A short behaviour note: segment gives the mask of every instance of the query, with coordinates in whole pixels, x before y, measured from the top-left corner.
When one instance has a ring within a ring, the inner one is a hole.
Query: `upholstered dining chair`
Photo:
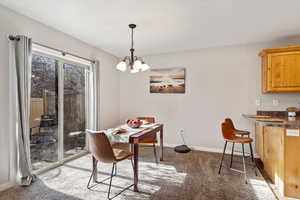
[[[96,160],[96,162],[101,161],[99,162],[108,163],[112,163],[112,171],[111,171],[109,187],[108,194],[108,199],[110,199],[110,196],[112,181],[113,176],[116,176],[117,170],[117,163],[128,158],[131,158],[131,163],[133,168],[133,163],[132,159],[133,153],[119,149],[113,148],[112,147],[107,136],[102,132],[98,132],[86,130],[88,136],[90,148],[90,151],[92,155]],[[93,176],[96,172],[95,168],[92,173],[88,182],[87,187],[89,189],[90,189],[96,185],[92,186],[91,187],[90,183]],[[96,181],[96,184],[103,183],[105,180],[109,179],[107,178],[102,181]],[[133,184],[125,188],[126,189],[132,186],[133,186]],[[122,192],[125,190],[120,191],[116,196]]]
[[[252,145],[253,140],[252,138],[244,137],[239,137],[234,134],[234,131],[236,130],[233,129],[231,124],[227,122],[223,122],[221,126],[222,134],[225,141],[224,149],[223,152],[220,164],[218,173],[220,174],[225,153],[228,141],[229,142],[233,143],[238,143],[242,145],[242,153],[243,167],[243,171],[235,169],[232,168],[233,149],[232,148],[231,159],[230,169],[238,172],[244,174],[246,185],[247,183],[247,174],[245,162],[245,155],[244,146],[245,144],[249,144],[251,157],[253,164],[254,162],[254,168],[255,166],[253,154]]]
[[[158,164],[158,161],[156,149],[156,144],[158,143],[157,138],[157,136],[155,135],[152,137],[146,138],[139,143],[139,144],[147,146],[152,145],[154,154],[154,156],[156,164]],[[149,123],[155,123],[155,118],[153,117],[137,117],[138,120],[143,120],[148,122]]]

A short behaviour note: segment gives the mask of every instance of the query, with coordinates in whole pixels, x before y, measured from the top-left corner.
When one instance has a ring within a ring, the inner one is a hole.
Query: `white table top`
[[[154,126],[158,124],[156,123],[152,123],[150,124],[143,125],[139,128],[132,128],[127,125],[128,124],[123,124],[117,127],[118,128],[121,128],[126,130],[128,132],[124,133],[116,134],[114,133],[116,129],[116,128],[114,128],[108,129],[104,131],[107,136],[108,136],[109,140],[113,143],[117,142],[120,143],[129,143],[129,140],[130,136],[134,134],[142,131],[146,129]]]

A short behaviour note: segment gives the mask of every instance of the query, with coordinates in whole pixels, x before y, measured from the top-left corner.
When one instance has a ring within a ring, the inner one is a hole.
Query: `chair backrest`
[[[153,117],[137,117],[138,120],[144,120],[149,122],[150,123],[155,123],[155,118]]]
[[[236,138],[236,136],[234,134],[234,130],[231,125],[231,124],[227,122],[223,122],[221,126],[222,132],[222,134],[225,140],[226,139],[231,140]]]
[[[104,132],[97,132],[86,130],[89,140],[89,144],[90,150],[93,156],[98,160],[105,163],[111,163],[116,162],[116,158],[113,152],[113,150],[108,138],[107,137]]]
[[[227,123],[233,128],[231,129],[235,129],[233,122],[230,118],[226,118],[225,121]]]

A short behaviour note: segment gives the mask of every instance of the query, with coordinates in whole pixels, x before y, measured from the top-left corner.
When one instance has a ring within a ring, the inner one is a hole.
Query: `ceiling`
[[[148,55],[206,48],[216,46],[251,43],[263,41],[278,40],[300,35],[300,0],[294,0],[190,0],[186,1],[182,0],[38,0],[0,0],[0,4],[49,26],[66,33],[89,44],[100,48],[117,56],[123,56],[129,53],[130,45],[128,23],[134,23],[138,26],[135,33],[135,46],[137,55]]]

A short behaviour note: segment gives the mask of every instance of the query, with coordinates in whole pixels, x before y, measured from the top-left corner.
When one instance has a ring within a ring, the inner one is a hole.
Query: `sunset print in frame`
[[[185,93],[185,68],[166,68],[162,69],[151,69],[150,74],[150,93]]]

